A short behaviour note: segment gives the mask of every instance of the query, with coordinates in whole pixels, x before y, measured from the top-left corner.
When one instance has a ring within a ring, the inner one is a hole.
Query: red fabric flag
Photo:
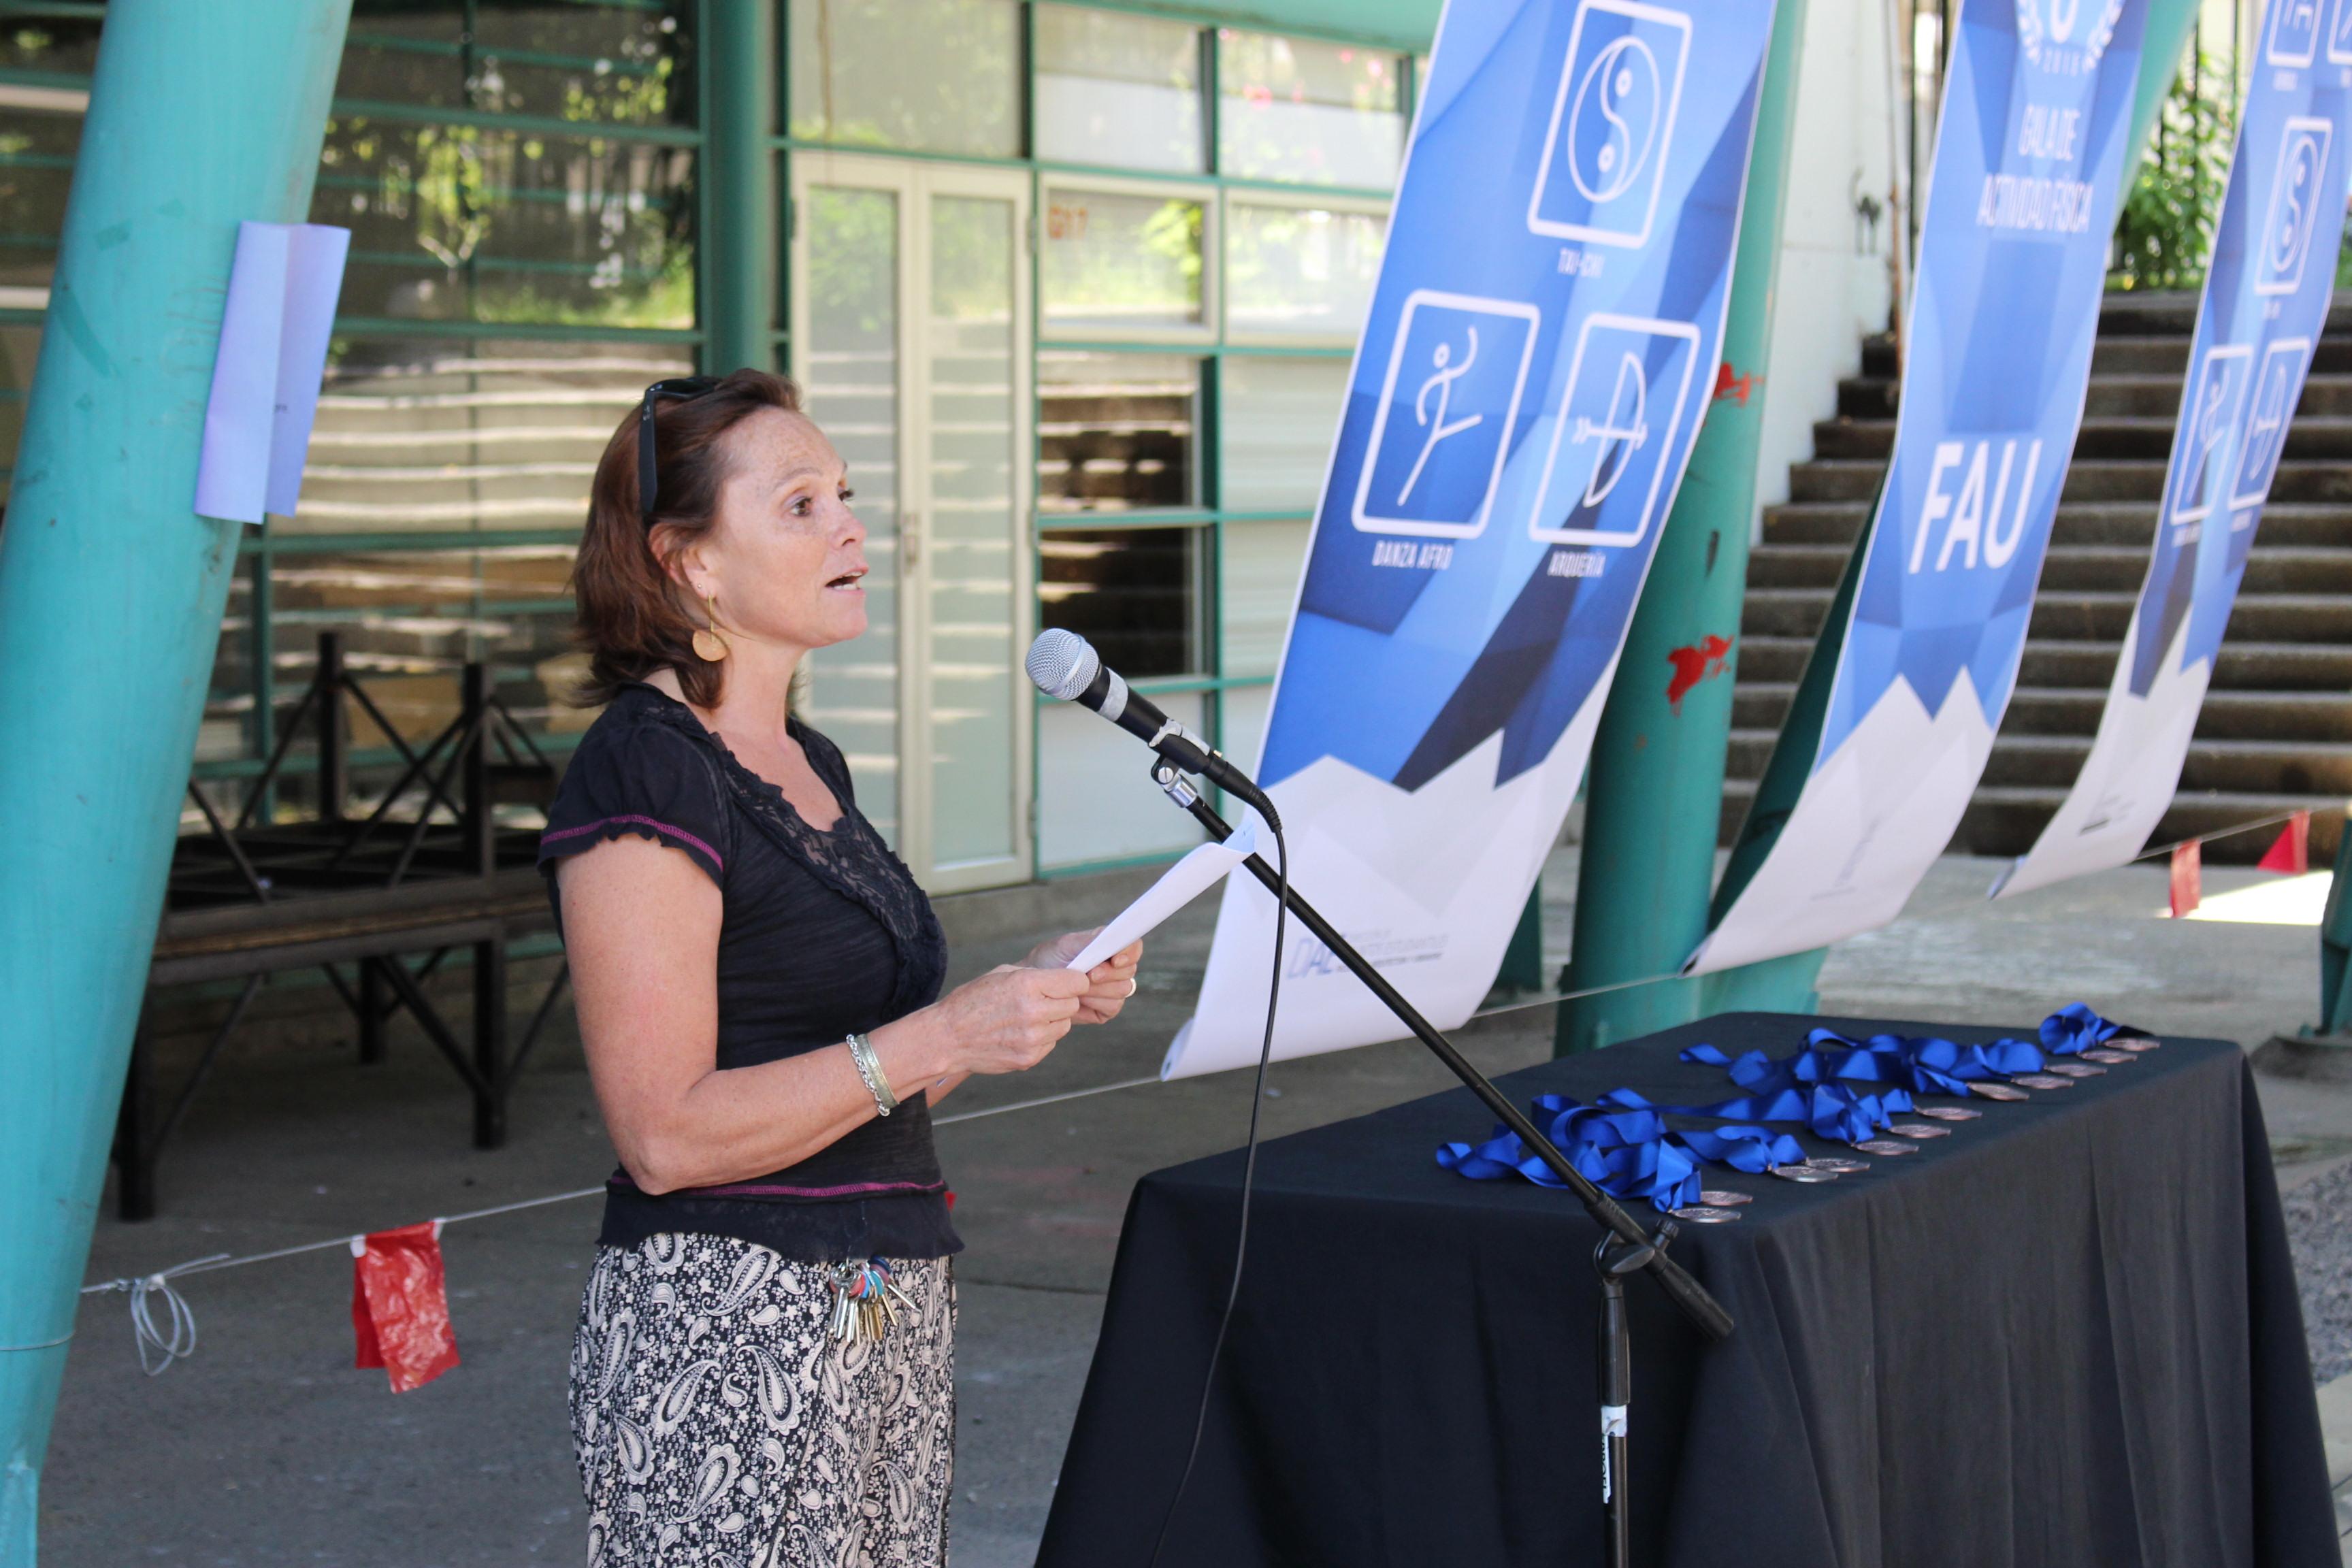
[[[2201,900],[2201,844],[2192,839],[2172,849],[2170,859],[2169,910],[2172,919],[2184,917],[2198,907]]]
[[[352,1312],[356,1340],[356,1368],[386,1368],[393,1393],[411,1392],[460,1364],[447,1305],[443,1258],[438,1244],[439,1221],[436,1220],[355,1238],[352,1244],[355,1261]]]
[[[2290,818],[2277,839],[2258,863],[2258,868],[2294,875],[2303,875],[2308,871],[2308,839],[2310,815],[2308,811],[2297,811]]]

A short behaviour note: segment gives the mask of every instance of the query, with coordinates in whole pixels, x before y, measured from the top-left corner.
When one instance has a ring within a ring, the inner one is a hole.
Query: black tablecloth
[[[2261,1113],[2241,1051],[2227,1042],[2178,1039],[2100,1078],[1985,1110],[1949,1137],[1832,1184],[1803,1185],[1706,1167],[1706,1184],[1755,1193],[1740,1224],[1685,1227],[1674,1251],[1738,1320],[1729,1342],[1704,1343],[1644,1279],[1633,1281],[1636,1369],[1632,1431],[1637,1560],[1685,1568],[2337,1568],[2337,1551],[2307,1351]],[[1601,1563],[1591,1223],[1570,1195],[1521,1183],[1473,1183],[1434,1165],[1437,1143],[1485,1138],[1492,1118],[1459,1089],[1264,1146],[1247,1272],[1199,1461],[1161,1563],[1412,1568]],[[1132,1195],[1101,1336],[1042,1548],[1040,1568],[1120,1568],[1145,1563],[1191,1439],[1202,1373],[1232,1258],[1241,1156],[1232,1152],[1147,1175]],[[1742,1013],[1720,1016],[1502,1079],[1514,1100],[1631,1087],[1661,1103],[1705,1103],[1734,1093],[1723,1072],[1675,1060],[1689,1042],[1787,1056],[1812,1024],[1978,1041],[2032,1032]]]

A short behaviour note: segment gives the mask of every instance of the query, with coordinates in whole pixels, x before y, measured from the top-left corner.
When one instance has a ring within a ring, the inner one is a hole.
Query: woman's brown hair
[[[714,526],[720,492],[732,467],[725,437],[738,424],[764,408],[801,414],[799,389],[785,376],[740,368],[691,398],[655,400],[656,514],[650,526],[642,516],[638,454],[640,413],[634,411],[621,421],[599,462],[593,483],[587,521],[572,574],[579,641],[589,655],[589,674],[580,697],[591,705],[609,701],[622,688],[666,668],[675,671],[688,701],[707,709],[718,705],[724,666],[703,660],[692,650],[692,636],[699,626],[655,547],[657,528],[664,550],[673,553]]]

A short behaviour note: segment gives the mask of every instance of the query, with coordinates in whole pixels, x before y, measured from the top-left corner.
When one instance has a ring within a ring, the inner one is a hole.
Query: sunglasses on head
[[[655,522],[658,492],[656,416],[656,402],[663,399],[688,400],[706,394],[719,386],[721,377],[693,376],[658,380],[646,387],[643,395],[638,431],[638,458],[642,521],[648,530]]]

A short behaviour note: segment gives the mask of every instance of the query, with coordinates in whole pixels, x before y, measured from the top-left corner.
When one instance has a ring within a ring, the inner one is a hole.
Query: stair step
[[[2216,657],[2212,692],[2335,692],[2352,689],[2352,647],[2326,644],[2246,641],[2225,642]],[[2021,663],[2021,685],[2105,689],[2121,652],[2120,641],[2028,639]],[[1739,682],[1793,682],[1800,679],[1815,643],[1812,637],[1744,635],[1738,646],[1737,669]]]
[[[2174,414],[2084,418],[2074,447],[2078,466],[2083,459],[2162,462],[2169,454],[2176,420]],[[1814,453],[1817,460],[1886,459],[1892,451],[1896,426],[1893,419],[1837,419],[1817,422],[1814,427]],[[2298,416],[2289,429],[2285,448],[2289,460],[2340,459],[2352,456],[2352,417]]]
[[[2242,594],[2235,603],[2224,637],[2270,642],[2352,642],[2352,600],[2336,595]],[[2028,636],[2045,640],[2116,641],[2124,635],[2138,596],[2136,591],[2045,590],[2037,595]],[[1825,618],[1833,590],[1823,586],[1750,588],[1740,628],[1748,636],[1809,637],[1817,635]]]
[[[2083,501],[2060,506],[2053,529],[2053,548],[2078,545],[2126,545],[2145,554],[2154,531],[2157,501]],[[1850,544],[1857,538],[1871,511],[1867,500],[1787,502],[1763,509],[1763,529],[1766,545]],[[2274,502],[2263,508],[2256,548],[2352,546],[2352,504]]]
[[[2352,792],[2352,742],[2203,738],[2193,739],[2183,767],[2180,789],[2327,796],[2339,802]],[[2005,731],[1997,736],[1982,781],[1985,785],[2030,785],[2063,791],[2073,784],[2092,746],[2089,735],[2019,734]],[[1776,728],[1733,729],[1727,752],[1727,778],[1752,779],[1759,777],[1780,733]]]
[[[2177,796],[2150,838],[2151,845],[2160,846],[2260,821],[2266,826],[2210,841],[2204,847],[2203,858],[2217,864],[2252,864],[2275,838],[2279,827],[2271,820],[2294,809],[2312,812],[2309,848],[2315,865],[2332,859],[2343,822],[2338,801],[2331,797],[2256,792],[2185,791]],[[2064,789],[2021,786],[1979,786],[1950,847],[1955,852],[2012,858],[2027,852],[2064,796]],[[1722,843],[1731,843],[1755,794],[1753,780],[1727,781],[1722,806]]]
[[[2201,708],[2195,733],[2198,739],[2269,741],[2292,745],[2304,742],[2352,743],[2352,693],[2213,689]],[[2107,686],[2018,688],[2004,716],[2001,735],[2084,738],[2094,734],[2109,693]],[[1741,681],[1735,690],[1733,721],[1735,728],[1778,731],[1796,689],[1795,681]]]
[[[2294,810],[2312,812],[2309,847],[2313,864],[2324,865],[2333,858],[2343,821],[2338,802],[2331,798],[2277,793],[2184,790],[2176,796],[2148,841],[2159,847],[2192,837],[2255,824],[2262,826],[2210,840],[2202,847],[2202,858],[2219,864],[2250,865],[2262,858],[2282,828],[2276,818]],[[1972,799],[1954,844],[1970,853],[2005,857],[2025,854],[2056,810],[2064,791],[2021,786],[1980,786]]]
[[[2180,789],[2298,795],[2329,795],[2338,800],[2352,793],[2352,744],[2302,741],[2198,739],[2190,743],[2180,779]],[[1998,736],[1982,782],[1988,784],[2033,784],[2064,789],[2072,785],[2092,745],[2089,737],[2005,734]]]
[[[2152,503],[2160,499],[2166,467],[2160,460],[2088,459],[2070,464],[2061,503],[2139,500]],[[1882,460],[1840,459],[1811,461],[1791,466],[1791,500],[1800,502],[1874,500],[1886,464]],[[2280,464],[2270,496],[2273,503],[2352,503],[2352,462],[2289,461]]]

